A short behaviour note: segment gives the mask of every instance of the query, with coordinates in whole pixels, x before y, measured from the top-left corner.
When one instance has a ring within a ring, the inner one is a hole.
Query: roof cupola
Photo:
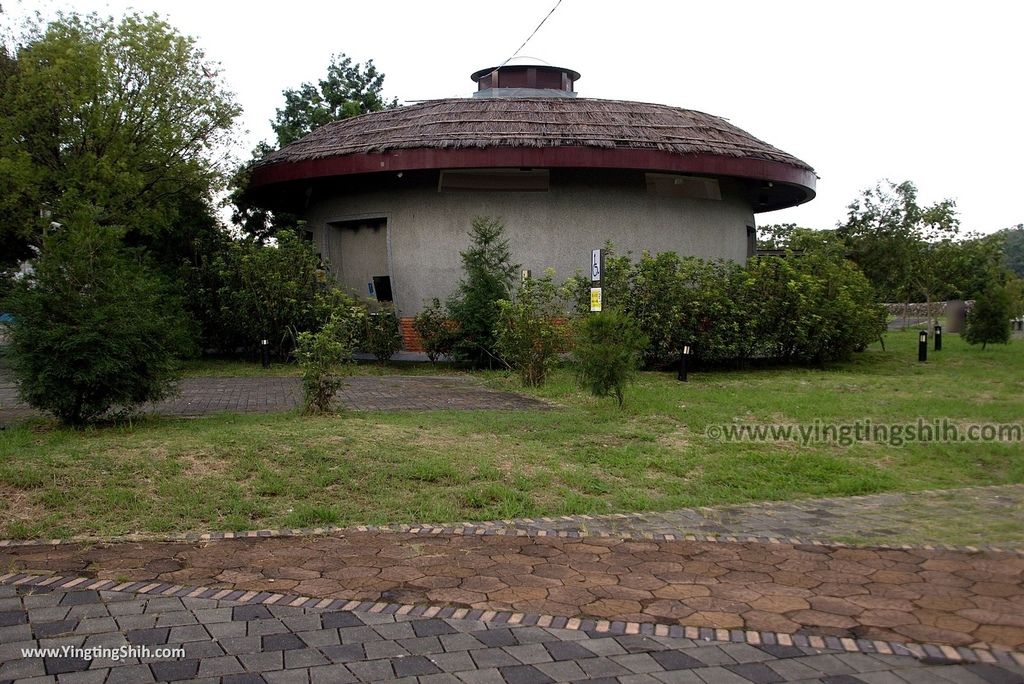
[[[472,96],[476,98],[513,97],[525,98],[540,97],[576,97],[573,84],[581,77],[578,72],[565,68],[539,64],[506,64],[498,67],[492,67],[474,72],[470,77],[478,86],[478,90]]]

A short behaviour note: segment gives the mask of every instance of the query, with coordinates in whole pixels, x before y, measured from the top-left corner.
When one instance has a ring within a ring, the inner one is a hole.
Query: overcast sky
[[[654,102],[711,112],[813,165],[819,176],[817,199],[798,208],[758,215],[759,223],[790,222],[827,229],[845,217],[845,207],[863,189],[884,178],[915,181],[925,203],[949,197],[957,200],[964,228],[988,233],[1024,221],[1021,196],[1024,137],[1021,132],[1024,2],[778,1],[687,2],[565,0],[522,53],[582,73],[576,87],[581,96]],[[500,63],[515,50],[553,5],[555,0],[520,0],[502,3],[466,0],[342,2],[186,0],[1,0],[9,18],[39,9],[46,17],[61,9],[120,15],[128,8],[162,13],[181,31],[196,37],[210,58],[223,64],[224,75],[244,109],[240,139],[246,149],[273,135],[268,122],[282,103],[281,90],[321,78],[333,53],[344,52],[359,62],[372,58],[386,77],[385,92],[404,101],[470,95],[475,86],[468,78],[472,71]]]

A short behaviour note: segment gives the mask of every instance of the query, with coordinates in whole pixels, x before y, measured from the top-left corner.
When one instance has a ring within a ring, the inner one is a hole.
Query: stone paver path
[[[352,532],[336,536],[255,538],[195,543],[120,543],[116,544],[0,547],[0,568],[70,574],[86,573],[101,579],[151,581],[368,601],[442,605],[604,619],[909,642],[1024,649],[1024,555],[1009,552],[850,548],[763,542],[655,541],[503,535],[382,533]]]
[[[353,376],[338,394],[342,405],[352,410],[507,410],[547,408],[549,404],[523,395],[493,390],[481,386],[466,376],[396,376]],[[219,412],[268,412],[287,411],[297,407],[301,400],[300,379],[293,377],[200,377],[183,379],[179,396],[154,404],[147,411],[163,415],[190,416]],[[0,426],[35,414],[31,409],[19,402],[15,386],[8,377],[0,375]]]
[[[362,610],[279,605],[265,593],[247,602],[202,597],[214,592],[189,591],[186,597],[88,589],[82,582],[72,591],[25,585],[0,587],[0,682],[104,684],[185,681],[231,684],[264,682],[271,684],[399,681],[425,684],[462,683],[546,684],[553,682],[620,682],[632,684],[683,682],[932,682],[1021,682],[1024,670],[1012,663],[934,664],[941,661],[877,653],[851,653],[829,648],[774,644],[722,643],[652,634],[614,634],[539,625],[508,624],[456,617],[452,611],[417,616]],[[67,656],[22,655],[25,648],[82,649]],[[183,649],[185,654],[171,657],[155,649]]]
[[[865,544],[942,544],[987,546],[1024,549],[1024,484],[802,500],[790,502],[768,502],[645,513],[495,521],[477,524],[485,528],[514,528],[532,532],[579,532],[591,535],[632,536],[676,534],[723,535],[810,540],[823,540]]]

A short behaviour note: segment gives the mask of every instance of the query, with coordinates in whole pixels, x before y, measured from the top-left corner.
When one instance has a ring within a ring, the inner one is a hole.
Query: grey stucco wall
[[[552,174],[550,191],[534,193],[514,192],[438,192],[436,183],[419,183],[407,189],[347,194],[341,190],[316,193],[305,214],[326,261],[340,259],[330,223],[379,215],[388,219],[387,249],[395,305],[401,316],[414,316],[431,297],[447,298],[462,276],[459,252],[469,245],[468,231],[473,218],[482,214],[503,219],[515,261],[538,275],[553,267],[559,282],[579,271],[588,274],[590,251],[612,240],[618,254],[673,251],[683,255],[746,261],[746,227],[755,225],[750,205],[728,181],[723,181],[721,201],[662,197],[648,194],[641,174],[581,174],[577,176]],[[364,286],[356,292],[365,297]]]

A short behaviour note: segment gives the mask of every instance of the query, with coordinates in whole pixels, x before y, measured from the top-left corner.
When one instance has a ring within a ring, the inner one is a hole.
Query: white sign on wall
[[[592,282],[598,282],[602,280],[602,268],[601,249],[592,250]]]

